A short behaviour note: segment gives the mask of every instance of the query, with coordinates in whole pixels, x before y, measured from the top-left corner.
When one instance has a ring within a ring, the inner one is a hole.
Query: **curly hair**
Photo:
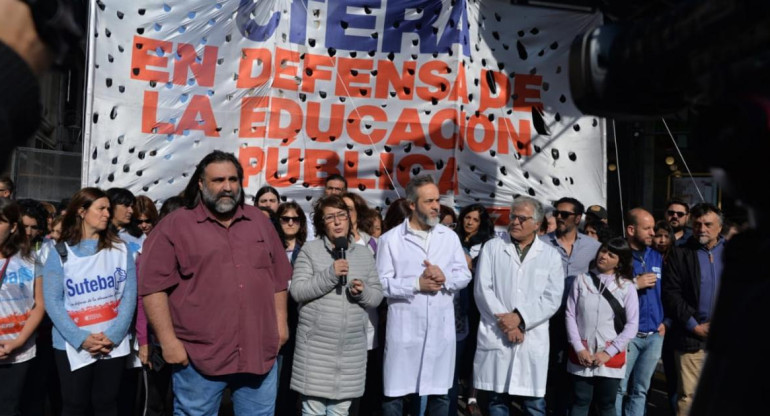
[[[352,233],[352,228],[350,224],[349,208],[340,195],[329,195],[329,196],[325,196],[318,200],[314,207],[313,222],[316,236],[319,237],[325,235],[326,229],[326,224],[323,219],[324,214],[323,213],[324,208],[331,207],[345,211],[348,215],[348,220],[349,226],[348,233],[349,237]]]
[[[487,211],[483,205],[479,204],[472,204],[462,209],[458,217],[458,225],[455,230],[463,246],[467,248],[483,243],[495,236],[494,229],[494,225]],[[466,216],[472,212],[478,212],[480,220],[478,231],[466,241],[466,235],[463,224]]]

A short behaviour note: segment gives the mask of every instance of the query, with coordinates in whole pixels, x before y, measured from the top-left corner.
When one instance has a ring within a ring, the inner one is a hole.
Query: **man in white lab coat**
[[[384,293],[388,300],[388,308],[384,363],[384,391],[383,416],[401,416],[404,412],[404,399],[408,397],[415,403],[419,403],[419,396],[428,396],[428,411],[430,415],[447,415],[449,404],[447,394],[452,385],[455,360],[455,329],[453,295],[467,285],[471,277],[459,239],[453,231],[439,223],[439,190],[432,178],[426,175],[413,178],[406,187],[406,196],[412,210],[411,215],[401,224],[381,236],[377,256],[377,267]]]
[[[544,399],[549,355],[549,338],[548,321],[560,307],[564,284],[564,272],[560,253],[536,237],[543,215],[542,203],[532,198],[520,196],[513,200],[509,223],[510,244],[498,238],[488,241],[482,249],[477,267],[475,286],[475,298],[481,317],[473,371],[474,385],[477,389],[489,391],[489,416],[508,415],[510,396],[520,396],[525,415],[545,415],[546,408]]]

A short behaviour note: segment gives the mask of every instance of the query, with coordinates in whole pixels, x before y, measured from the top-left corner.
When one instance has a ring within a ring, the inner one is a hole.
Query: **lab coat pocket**
[[[491,325],[482,321],[480,324],[478,331],[477,345],[477,349],[482,350],[501,350],[506,348],[506,344],[510,344],[505,334],[498,328],[496,324]]]

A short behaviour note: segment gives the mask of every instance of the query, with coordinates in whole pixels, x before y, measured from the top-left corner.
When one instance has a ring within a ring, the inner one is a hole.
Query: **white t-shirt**
[[[18,255],[14,255],[9,259],[0,259],[0,272],[8,263],[0,288],[0,341],[7,341],[16,339],[26,323],[34,306],[34,287],[35,283],[34,268],[34,258],[25,259]],[[35,335],[29,337],[25,344],[16,350],[7,358],[0,361],[0,365],[25,362],[35,357],[36,352]]]

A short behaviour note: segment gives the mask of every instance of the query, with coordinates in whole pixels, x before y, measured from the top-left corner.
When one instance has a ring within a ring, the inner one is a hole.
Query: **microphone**
[[[346,251],[348,248],[348,242],[347,238],[343,237],[339,237],[334,239],[335,255],[335,259],[346,259]],[[347,286],[347,275],[341,275],[340,278],[340,286]]]

